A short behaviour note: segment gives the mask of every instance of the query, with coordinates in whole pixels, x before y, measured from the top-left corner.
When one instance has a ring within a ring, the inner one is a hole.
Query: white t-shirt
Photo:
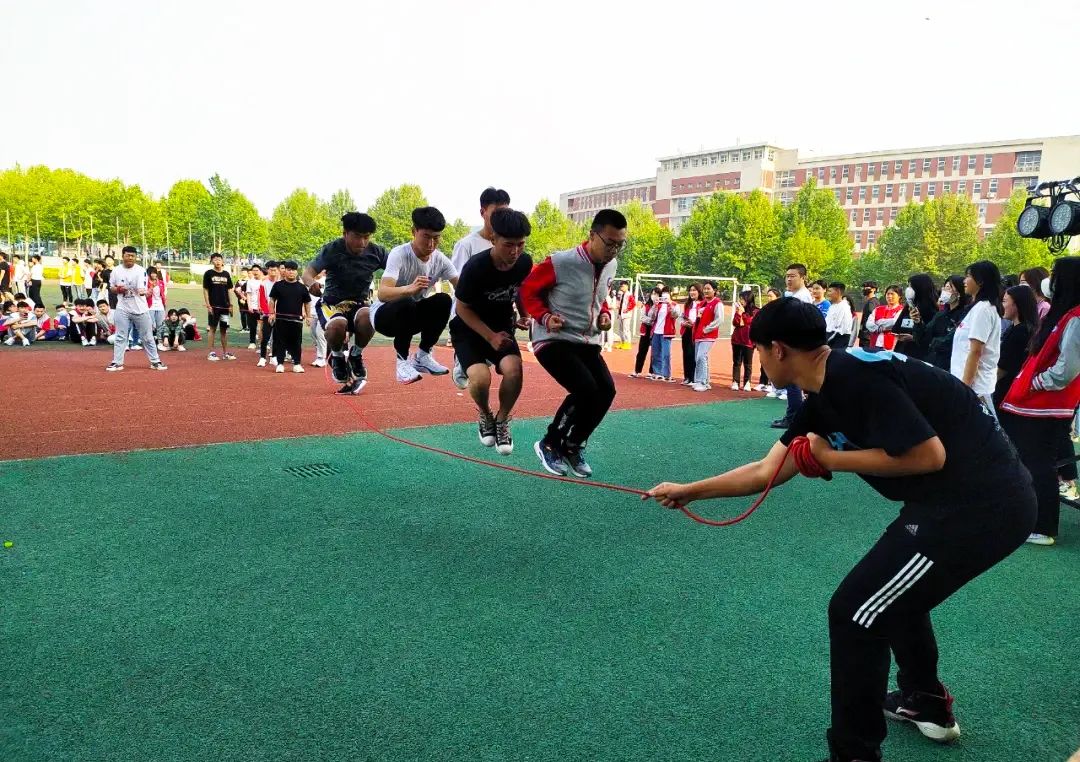
[[[854,320],[850,306],[846,300],[842,299],[838,302],[830,305],[825,321],[826,325],[826,336],[834,333],[838,335],[851,335],[854,327]]]
[[[43,280],[43,265],[39,263],[32,265],[30,269],[30,280]]]
[[[991,396],[996,386],[996,373],[1000,354],[1001,320],[995,308],[988,301],[980,301],[975,303],[957,326],[953,338],[950,371],[953,376],[963,379],[964,371],[970,351],[970,340],[975,339],[984,343],[985,347],[979,362],[972,388],[980,396]]]
[[[27,279],[28,271],[26,265],[21,261],[14,264],[14,281],[16,286],[21,287]]]
[[[82,265],[83,285],[85,289],[91,289],[93,285],[93,267],[86,264]]]
[[[381,278],[394,278],[396,286],[400,287],[412,284],[418,276],[426,276],[432,281],[426,290],[411,297],[415,301],[419,301],[433,293],[438,281],[456,279],[459,273],[447,256],[438,250],[434,251],[426,262],[422,262],[414,253],[411,242],[394,247],[388,255],[386,267]],[[370,309],[370,318],[374,320],[375,315],[382,303],[376,298]]]
[[[251,277],[247,280],[245,285],[246,309],[250,312],[259,312],[259,291],[261,287],[262,280]]]
[[[150,306],[150,310],[157,310],[164,311],[165,307],[161,295],[161,288],[154,288],[151,293],[152,302]]]
[[[451,262],[459,274],[467,262],[474,256],[492,248],[494,244],[482,236],[478,231],[469,234],[457,242],[454,247],[451,258]],[[451,320],[456,314],[456,297],[452,303]]]
[[[145,269],[137,264],[129,268],[121,264],[113,269],[110,279],[110,287],[123,285],[127,291],[117,295],[117,308],[131,314],[144,314],[148,312],[149,308],[145,295],[138,295],[138,288],[147,288],[147,277]]]
[[[813,303],[812,297],[808,289],[805,286],[794,292],[786,291],[785,296],[793,297],[805,303]]]

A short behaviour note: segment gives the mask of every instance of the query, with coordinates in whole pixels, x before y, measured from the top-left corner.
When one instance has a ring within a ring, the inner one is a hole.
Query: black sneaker
[[[359,352],[355,353],[351,353],[348,358],[353,377],[357,379],[366,379],[367,375],[366,370],[362,356]]]
[[[570,472],[581,478],[586,478],[591,476],[593,472],[592,468],[586,461],[584,457],[584,446],[576,448],[567,448],[564,459]]]
[[[883,708],[885,716],[894,720],[912,723],[926,737],[939,743],[949,743],[960,736],[960,729],[952,710],[954,700],[950,693],[942,686],[943,696],[915,691],[911,692],[893,691],[887,695]]]
[[[480,412],[478,422],[478,433],[481,444],[486,447],[493,447],[496,443],[496,423],[494,418],[490,413]]]
[[[332,378],[336,383],[347,384],[350,380],[350,375],[349,360],[344,354],[338,355],[330,354],[329,361]]]
[[[567,467],[562,454],[557,450],[541,440],[534,443],[534,450],[539,458],[544,469],[550,473],[557,476],[565,476],[567,472]]]
[[[793,417],[785,416],[771,422],[770,427],[778,429],[786,429],[790,427],[793,421]]]
[[[359,395],[367,383],[367,378],[358,378],[344,384],[335,394],[340,395]]]
[[[509,419],[501,421],[495,420],[495,442],[497,450],[501,455],[507,456],[512,454],[513,450],[513,443],[509,426]]]

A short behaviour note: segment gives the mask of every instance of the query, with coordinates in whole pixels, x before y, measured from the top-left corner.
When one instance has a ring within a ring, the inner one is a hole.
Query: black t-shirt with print
[[[231,309],[230,295],[232,290],[232,279],[228,271],[224,270],[220,272],[210,269],[205,272],[203,278],[203,288],[209,292],[209,302],[212,307],[226,312]]]
[[[869,485],[886,498],[907,503],[901,515],[913,514],[945,520],[954,519],[965,522],[994,521],[998,517],[984,513],[1001,509],[991,506],[994,497],[1002,498],[1030,488],[1030,479],[1007,437],[970,388],[952,375],[923,362],[894,352],[832,351],[827,358],[824,384],[818,393],[811,393],[780,441],[787,446],[797,436],[811,432],[828,439],[836,450],[883,449],[894,458],[935,436],[939,437],[947,454],[943,470],[928,474],[887,478],[859,474]]]
[[[359,255],[349,254],[342,237],[322,246],[319,253],[310,265],[316,274],[326,271],[326,282],[322,292],[322,298],[325,304],[332,305],[345,301],[367,302],[371,288],[372,277],[377,271],[385,269],[388,255],[384,247],[370,243]]]
[[[461,270],[455,292],[456,299],[467,304],[488,327],[495,331],[513,332],[514,320],[513,308],[520,285],[532,269],[532,261],[528,254],[522,253],[512,267],[507,271],[498,270],[492,258],[492,250],[488,249],[471,257]]]
[[[276,301],[276,307],[277,319],[298,322],[303,320],[303,308],[309,297],[308,289],[299,280],[291,282],[281,280],[274,283],[269,293],[269,298]]]

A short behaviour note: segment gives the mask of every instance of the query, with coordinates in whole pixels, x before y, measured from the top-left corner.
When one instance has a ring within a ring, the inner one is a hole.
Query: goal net
[[[643,307],[648,304],[648,297],[655,286],[661,283],[669,287],[672,301],[682,303],[687,297],[690,286],[695,285],[699,286],[706,281],[711,281],[716,284],[718,294],[724,306],[724,318],[719,332],[722,337],[730,337],[734,311],[732,306],[741,289],[754,288],[760,293],[760,287],[740,286],[737,278],[706,275],[683,275],[646,273],[635,276],[633,291],[638,308],[636,312],[634,325],[635,333],[640,322]]]

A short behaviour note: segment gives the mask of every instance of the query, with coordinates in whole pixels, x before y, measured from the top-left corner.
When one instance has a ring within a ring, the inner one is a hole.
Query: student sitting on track
[[[28,301],[21,300],[15,305],[18,312],[5,323],[9,334],[4,343],[10,347],[18,341],[24,346],[30,346],[37,336],[38,327],[37,320],[32,313]]]
[[[832,726],[827,735],[833,762],[881,759],[880,745],[886,736],[885,717],[914,723],[925,736],[944,743],[961,734],[952,711],[953,698],[938,678],[938,651],[929,611],[1021,546],[1035,522],[1035,497],[1030,478],[1011,443],[972,390],[942,370],[893,352],[833,351],[826,346],[825,323],[817,307],[786,297],[763,307],[751,325],[751,335],[762,364],[778,386],[796,385],[810,395],[789,427],[764,458],[715,477],[689,484],[661,483],[647,493],[666,507],[684,506],[694,500],[759,494],[775,473],[777,485],[792,479],[810,456],[827,471],[855,473],[888,500],[903,502],[899,516],[835,591],[828,608],[831,657]],[[890,648],[897,661],[899,690],[887,694]],[[796,458],[789,458],[788,447],[796,447]]]
[[[97,340],[113,344],[118,340],[116,332],[115,321],[115,316],[109,302],[103,299],[98,301],[97,306],[97,312],[95,316],[96,324]],[[127,339],[122,337],[121,340]]]
[[[184,328],[179,313],[176,309],[169,309],[165,319],[159,327],[157,336],[159,351],[186,351],[185,343],[186,339]]]

